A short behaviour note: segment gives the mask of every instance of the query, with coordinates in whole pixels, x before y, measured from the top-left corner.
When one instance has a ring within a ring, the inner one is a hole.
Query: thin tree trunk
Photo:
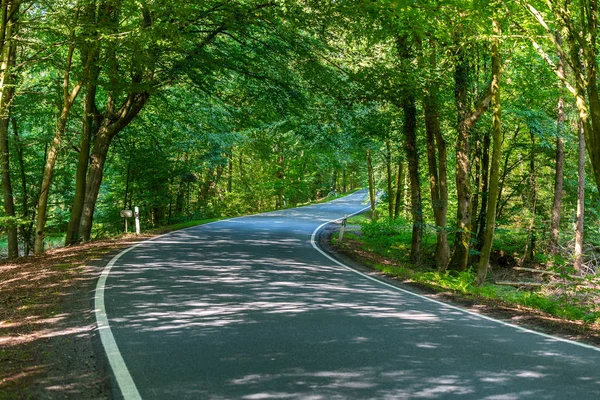
[[[584,215],[585,193],[585,136],[582,122],[580,123],[579,136],[578,172],[578,186],[577,207],[576,224],[575,241],[574,264],[574,269],[578,272],[582,271],[583,259],[583,248],[584,226]]]
[[[477,220],[477,238],[476,249],[480,252],[483,244],[486,223],[486,216],[488,200],[489,182],[489,165],[490,161],[489,152],[491,141],[490,135],[487,130],[484,139],[483,146],[481,182],[482,182],[481,191],[481,204]],[[479,263],[479,255],[475,255],[472,259],[474,263]]]
[[[471,192],[469,181],[469,143],[470,129],[466,124],[468,109],[468,63],[462,50],[455,68],[455,97],[458,113],[458,134],[456,148],[456,177],[457,199],[457,224],[454,244],[454,248],[449,268],[453,270],[462,271],[466,269],[469,255],[470,238],[471,234],[470,230]]]
[[[11,120],[13,128],[13,132],[16,146],[16,150],[19,166],[21,189],[22,216],[24,220],[29,220],[30,217],[29,212],[29,197],[27,179],[25,165],[23,144],[22,143],[19,136],[17,122],[15,118],[11,116]],[[28,222],[27,225],[22,224],[20,228],[21,235],[23,239],[23,252],[24,256],[28,256],[31,249],[31,244],[32,222]]]
[[[530,154],[530,173],[529,180],[531,195],[531,213],[532,213],[528,232],[527,241],[525,245],[525,250],[522,257],[518,263],[519,267],[528,262],[532,262],[534,255],[536,238],[535,233],[535,222],[536,214],[537,196],[535,162],[535,138],[533,130],[530,128],[530,141],[531,145]]]
[[[403,205],[404,191],[405,171],[404,166],[404,162],[400,159],[398,162],[398,166],[396,178],[396,191],[395,200],[394,219],[397,219],[399,217],[402,210],[401,207]]]
[[[389,139],[386,139],[386,165],[387,179],[387,183],[388,213],[389,219],[393,219],[394,213],[394,198],[392,176],[393,176],[392,169],[392,163],[391,144]]]
[[[565,121],[566,117],[565,110],[565,102],[561,92],[558,100],[557,115],[557,130],[555,168],[554,193],[552,213],[550,239],[550,254],[557,254],[559,250],[559,237],[561,214],[561,207],[563,186],[564,164],[565,155],[564,154],[564,142],[563,138]],[[564,60],[560,56],[557,67],[562,75],[564,73]],[[557,43],[562,44],[561,35],[557,32]],[[561,91],[565,84],[559,83]]]
[[[54,137],[49,150],[43,174],[37,206],[37,212],[34,247],[34,251],[35,255],[43,253],[44,247],[45,233],[49,195],[55,165],[71,109],[82,87],[83,83],[79,81],[69,93],[70,83],[70,75],[74,49],[73,36],[75,32],[71,32],[71,40],[68,52],[62,87],[63,91],[62,96],[62,109],[56,125]]]
[[[424,99],[424,107],[426,131],[427,149],[431,196],[436,229],[437,244],[435,256],[437,269],[445,270],[449,261],[450,251],[447,239],[446,221],[447,207],[446,156],[445,142],[442,138],[438,112],[437,95],[434,88],[430,87]],[[438,143],[437,148],[439,162],[439,169],[436,157],[436,139]]]
[[[230,154],[228,154],[228,171],[227,188],[227,192],[230,193],[232,192],[233,182],[233,149],[232,149]]]
[[[474,185],[475,191],[472,198],[471,207],[471,228],[474,235],[477,231],[478,220],[477,218],[478,214],[481,185],[482,178],[481,174],[482,166],[482,141],[478,134],[475,144],[475,148],[473,161],[474,171],[474,179],[475,177]],[[471,261],[474,262],[474,257],[471,257]],[[476,242],[474,246],[477,246]]]
[[[369,191],[369,195],[371,211],[371,216],[372,220],[377,220],[376,211],[375,194],[374,179],[374,175],[372,161],[372,157],[371,150],[367,150],[367,161],[368,175]]]
[[[405,145],[410,179],[411,199],[411,213],[413,221],[410,260],[411,264],[418,265],[420,262],[422,237],[423,235],[423,221],[421,195],[416,137],[416,106],[414,96],[408,94],[403,103],[404,119]]]
[[[492,132],[493,140],[493,146],[491,164],[491,171],[489,183],[488,203],[485,233],[477,273],[477,284],[481,285],[485,283],[493,241],[495,226],[496,209],[498,196],[499,172],[501,153],[502,139],[501,116],[500,80],[501,74],[501,64],[499,46],[499,40],[501,33],[499,22],[494,18],[492,22],[492,43],[491,47],[492,55],[492,83],[491,90],[492,94],[493,124]]]

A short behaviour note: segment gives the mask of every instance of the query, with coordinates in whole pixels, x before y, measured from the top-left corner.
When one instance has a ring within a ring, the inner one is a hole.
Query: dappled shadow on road
[[[330,263],[312,249],[308,238],[316,222],[304,214],[294,216],[294,225],[277,213],[246,219],[241,219],[176,233],[141,246],[126,254],[113,269],[106,288],[106,305],[114,335],[143,398],[345,399],[360,398],[562,399],[567,394],[558,388],[568,388],[569,397],[596,398],[600,395],[600,353],[510,328],[452,308],[422,301],[416,297],[385,288]]]

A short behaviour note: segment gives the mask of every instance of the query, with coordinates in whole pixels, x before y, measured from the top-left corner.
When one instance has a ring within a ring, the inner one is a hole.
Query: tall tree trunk
[[[94,128],[94,115],[96,111],[95,103],[96,87],[95,83],[88,83],[84,108],[83,128],[81,136],[79,156],[78,164],[76,172],[76,182],[75,193],[66,235],[65,242],[65,246],[73,245],[79,241],[79,228],[85,197],[85,192],[88,166],[90,157],[91,139]]]
[[[437,269],[445,270],[449,261],[450,255],[450,251],[447,239],[446,219],[447,215],[447,204],[448,200],[446,176],[446,144],[441,134],[437,100],[437,94],[434,87],[430,87],[424,99],[424,107],[426,131],[427,149],[431,196],[436,229],[437,244],[435,256]],[[439,168],[436,158],[436,147],[439,161]]]
[[[79,236],[84,241],[89,241],[93,223],[93,216],[97,199],[102,181],[104,166],[112,139],[134,119],[145,105],[150,95],[148,92],[130,94],[114,117],[111,115],[105,118],[96,136],[90,158],[90,163],[86,180],[86,189],[84,203],[79,230]]]
[[[386,161],[387,183],[387,187],[388,209],[388,215],[390,219],[393,219],[394,213],[394,197],[392,177],[393,176],[392,169],[392,159],[391,144],[389,138],[386,141]]]
[[[564,142],[563,138],[565,121],[566,117],[565,110],[565,101],[561,92],[558,100],[557,113],[557,133],[556,146],[555,169],[554,193],[551,222],[550,243],[550,254],[557,254],[559,250],[559,237],[561,214],[561,207],[563,186],[564,164]],[[561,55],[557,66],[559,73],[564,74],[564,61]],[[557,44],[562,45],[561,35],[557,32]],[[565,84],[559,83],[561,91]]]
[[[394,219],[398,218],[401,212],[401,206],[403,205],[404,193],[404,188],[405,174],[404,163],[402,159],[399,159],[398,163],[396,179],[396,193],[394,215]]]
[[[98,132],[100,121],[100,117],[96,105],[96,97],[98,81],[100,70],[98,63],[99,56],[98,37],[98,32],[92,29],[86,36],[88,47],[84,48],[82,52],[85,58],[86,90],[84,102],[83,128],[81,133],[79,157],[76,173],[76,177],[75,194],[66,233],[65,242],[66,246],[73,245],[79,241],[79,229],[85,198],[87,174],[90,159],[91,139]],[[93,27],[96,23],[96,1],[92,1],[85,7],[83,17],[86,23]]]
[[[477,219],[478,213],[482,177],[481,175],[482,165],[482,141],[478,134],[475,143],[475,148],[473,160],[474,172],[474,182],[475,192],[473,193],[471,205],[471,228],[474,235],[477,231],[478,221]],[[474,262],[474,257],[472,256],[470,261]],[[474,244],[477,246],[477,243]]]
[[[580,123],[579,136],[578,173],[578,187],[577,206],[576,225],[575,240],[574,263],[574,269],[578,272],[582,271],[583,259],[583,248],[584,226],[584,215],[585,193],[585,137],[583,125],[584,124]]]
[[[0,75],[0,165],[3,195],[4,213],[7,218],[6,226],[8,241],[8,258],[13,259],[19,257],[16,217],[10,172],[9,142],[8,137],[10,114],[10,106],[14,96],[14,70],[16,55],[16,46],[15,37],[17,29],[20,1],[12,4],[2,3],[2,23],[0,27],[2,41],[1,53],[2,57]]]
[[[24,151],[22,143],[19,136],[17,122],[15,118],[11,117],[16,150],[19,166],[21,189],[21,195],[22,215],[23,219],[29,221],[27,224],[22,224],[19,229],[23,240],[23,252],[24,256],[28,256],[31,250],[31,236],[33,225],[30,219],[28,183],[27,182],[27,176],[25,166]]]
[[[449,265],[449,269],[460,271],[466,270],[468,264],[471,234],[471,191],[469,177],[469,139],[472,128],[489,106],[492,97],[490,84],[483,98],[477,102],[474,110],[470,110],[468,103],[469,65],[463,50],[460,50],[455,68],[455,98],[458,114],[458,135],[456,149],[456,155],[457,221],[454,249]]]
[[[529,181],[530,189],[531,217],[526,244],[525,245],[525,250],[521,259],[519,260],[518,265],[520,266],[533,260],[536,240],[535,231],[535,224],[537,200],[536,174],[535,165],[535,136],[533,130],[530,128],[530,142],[531,146],[530,151],[530,171]]]
[[[455,69],[455,98],[458,114],[458,133],[456,149],[456,177],[457,199],[457,222],[453,254],[448,267],[453,270],[462,271],[466,269],[469,255],[470,239],[471,234],[470,230],[471,192],[469,180],[469,145],[470,127],[466,124],[468,112],[468,63],[464,53],[461,49]]]
[[[83,83],[79,81],[70,92],[70,75],[74,49],[74,32],[71,32],[70,43],[66,63],[62,87],[62,109],[56,124],[55,132],[53,140],[49,149],[43,174],[37,206],[37,212],[34,247],[34,251],[35,255],[43,253],[44,249],[45,232],[49,194],[53,176],[54,168],[56,162],[71,109],[82,87]]]
[[[368,173],[369,195],[371,211],[371,216],[372,220],[377,220],[376,211],[375,193],[374,180],[374,175],[371,150],[369,149],[367,152],[367,165]]]
[[[491,164],[491,171],[489,183],[488,204],[486,215],[486,222],[485,233],[477,273],[477,284],[482,285],[485,281],[488,270],[495,228],[496,209],[498,196],[499,172],[501,153],[502,140],[501,117],[500,78],[501,76],[501,65],[499,45],[499,40],[501,33],[499,22],[494,18],[492,22],[492,43],[491,47],[492,55],[492,81],[491,85],[493,117],[492,115],[493,126],[492,130],[493,142],[493,146]]]
[[[410,262],[415,265],[419,264],[421,253],[421,246],[424,226],[423,221],[418,159],[416,136],[416,125],[417,121],[416,116],[416,105],[414,96],[407,94],[405,97],[403,106],[404,116],[404,121],[405,145],[410,179],[411,199],[411,213],[413,221]]]
[[[233,182],[233,159],[234,161],[233,153],[233,149],[231,149],[231,151],[228,155],[228,167],[227,188],[227,192],[230,193],[232,192]]]
[[[489,152],[491,141],[489,131],[486,130],[483,143],[481,174],[481,180],[482,184],[481,189],[481,204],[477,220],[477,238],[476,249],[480,252],[483,244],[486,222],[486,216],[488,200],[489,182],[489,165],[490,161]],[[479,263],[479,255],[472,257],[474,263]]]

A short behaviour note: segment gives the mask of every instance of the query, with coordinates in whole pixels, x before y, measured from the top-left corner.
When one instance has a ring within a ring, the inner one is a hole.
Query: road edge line
[[[600,352],[600,348],[595,346],[560,337],[555,336],[530,329],[481,314],[450,304],[424,296],[406,289],[391,284],[363,273],[347,265],[333,257],[318,246],[315,239],[320,230],[326,225],[343,220],[345,218],[339,218],[328,221],[322,224],[314,230],[311,236],[311,246],[327,258],[343,268],[358,275],[392,289],[451,309],[460,311],[469,315],[493,322],[516,329],[520,331],[544,337],[550,339],[582,347],[588,349]],[[348,216],[353,216],[365,211],[368,207],[358,212],[354,213]]]

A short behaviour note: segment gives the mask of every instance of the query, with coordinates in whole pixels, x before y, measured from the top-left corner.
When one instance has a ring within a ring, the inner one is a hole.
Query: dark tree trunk
[[[437,95],[435,89],[431,87],[424,99],[424,105],[426,132],[428,163],[432,204],[436,228],[437,243],[435,256],[437,268],[441,270],[446,269],[450,256],[450,251],[447,239],[447,232],[446,225],[448,194],[447,194],[446,151],[446,145],[441,133],[438,110]],[[436,159],[436,148],[438,153],[439,165]]]
[[[2,2],[2,24],[0,28],[0,47],[2,62],[2,68],[0,76],[0,165],[3,195],[4,215],[8,218],[6,225],[8,244],[8,258],[13,259],[19,257],[16,217],[10,170],[9,143],[8,137],[10,117],[10,108],[15,92],[14,85],[15,81],[14,72],[17,50],[17,44],[15,40],[18,29],[18,21],[20,10],[20,2]]]
[[[466,123],[469,108],[468,101],[468,71],[469,67],[465,56],[461,50],[455,69],[455,100],[458,113],[458,134],[456,148],[456,177],[457,199],[457,223],[453,254],[449,265],[449,269],[461,271],[465,270],[468,262],[471,232],[470,231],[471,191],[469,181],[469,142],[470,128]]]
[[[391,220],[394,216],[394,197],[392,177],[393,176],[392,169],[392,163],[391,144],[389,138],[386,142],[386,162],[387,184],[388,211],[388,215]]]
[[[491,173],[489,181],[488,206],[486,214],[486,228],[479,263],[477,270],[477,284],[480,285],[484,284],[489,266],[489,261],[494,237],[496,209],[498,196],[499,168],[502,144],[501,111],[500,80],[501,76],[501,64],[499,47],[501,32],[499,22],[494,18],[492,22],[492,30],[493,36],[491,49],[492,51],[492,80],[491,84],[492,106],[493,110],[492,121],[493,127],[492,131],[493,139],[493,145],[491,165]]]
[[[469,76],[469,63],[462,49],[458,55],[458,59],[455,68],[455,101],[458,113],[458,134],[456,151],[457,222],[454,249],[449,265],[450,270],[465,271],[468,265],[471,234],[471,190],[469,178],[469,139],[471,130],[481,116],[487,109],[491,101],[491,83],[485,95],[476,105],[475,110],[470,110],[468,102]]]
[[[372,157],[371,150],[367,150],[367,161],[368,175],[369,193],[371,212],[371,216],[372,220],[377,220],[376,211],[375,194],[374,179],[374,175],[372,161]]]
[[[395,200],[394,219],[397,219],[402,211],[401,206],[403,205],[404,191],[405,171],[404,166],[404,162],[400,159],[398,162],[397,172],[396,179],[396,187]]]
[[[476,230],[473,231],[477,233],[476,250],[481,251],[483,243],[486,224],[486,217],[488,200],[489,182],[489,165],[490,161],[489,152],[491,143],[489,131],[486,131],[484,138],[482,151],[481,182],[481,204],[477,219]],[[472,259],[474,263],[479,262],[479,255],[475,255]]]
[[[564,153],[564,142],[563,138],[565,122],[566,119],[564,98],[561,94],[558,100],[557,113],[557,133],[556,146],[555,169],[554,192],[552,212],[551,222],[550,243],[549,245],[551,254],[557,254],[559,250],[559,237],[561,214],[561,207],[563,187],[564,165],[565,156]],[[564,60],[560,56],[557,67],[560,73],[564,74]],[[557,33],[557,43],[561,44],[561,36]],[[561,90],[565,84],[561,84]]]
[[[583,262],[583,248],[584,226],[585,194],[585,148],[586,148],[583,124],[580,123],[579,143],[578,162],[578,190],[577,203],[576,226],[574,261],[574,267],[575,271],[579,272],[582,270]]]
[[[120,110],[116,113],[118,117],[114,120],[106,118],[103,122],[96,136],[90,158],[90,164],[88,170],[84,203],[79,230],[79,235],[83,241],[89,241],[92,228],[94,211],[100,188],[102,182],[104,166],[112,139],[135,118],[147,101],[149,97],[149,93],[146,92],[142,93],[135,93],[128,96]]]
[[[404,115],[404,131],[406,140],[405,145],[410,180],[411,198],[411,213],[413,221],[410,262],[415,265],[420,264],[422,238],[423,234],[423,221],[421,195],[417,146],[416,139],[416,127],[417,121],[416,116],[417,112],[415,98],[411,95],[407,95],[404,101],[403,107]]]

